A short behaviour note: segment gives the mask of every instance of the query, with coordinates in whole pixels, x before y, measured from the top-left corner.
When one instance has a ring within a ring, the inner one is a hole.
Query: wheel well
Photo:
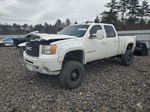
[[[131,43],[129,45],[128,43],[127,50],[133,50],[134,45],[135,44]]]
[[[83,59],[84,55],[84,54],[82,50],[77,50],[69,52],[65,55],[64,60],[64,62],[72,60],[77,61],[81,63],[83,63],[84,59],[83,61],[84,57]]]

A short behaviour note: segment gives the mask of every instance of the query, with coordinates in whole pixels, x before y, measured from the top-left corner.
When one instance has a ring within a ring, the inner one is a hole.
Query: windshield
[[[73,26],[69,26],[65,28],[61,31],[57,34],[59,34],[66,35],[79,37],[83,37],[87,30],[89,26],[90,25],[77,25]]]
[[[30,34],[25,37],[27,40],[28,41],[39,41],[40,39],[40,37],[36,35],[32,34]]]

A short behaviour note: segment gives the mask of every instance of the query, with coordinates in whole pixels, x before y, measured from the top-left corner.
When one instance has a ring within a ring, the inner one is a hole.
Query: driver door
[[[90,31],[90,38],[86,38],[85,47],[86,45],[85,49],[86,47],[86,58],[87,62],[93,61],[97,60],[102,59],[105,57],[106,51],[105,52],[106,44],[105,39],[98,39],[96,38],[96,34],[98,30],[102,30],[102,27],[100,25],[96,25],[92,27]]]

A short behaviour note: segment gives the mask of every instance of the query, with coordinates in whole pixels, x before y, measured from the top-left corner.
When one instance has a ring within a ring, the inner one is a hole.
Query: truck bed
[[[136,43],[135,39],[136,41],[136,36],[119,36],[119,44],[118,51],[118,55],[126,53],[125,52],[126,48],[125,48],[127,45],[127,41],[129,44],[129,41],[133,42],[134,40]],[[136,45],[136,44],[137,43],[133,44]],[[133,48],[133,50],[134,50],[134,49]]]

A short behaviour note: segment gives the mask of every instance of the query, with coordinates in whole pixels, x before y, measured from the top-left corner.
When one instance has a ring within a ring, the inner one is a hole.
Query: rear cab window
[[[115,38],[116,37],[116,33],[113,27],[109,25],[104,25],[104,27],[106,34],[107,38]]]

